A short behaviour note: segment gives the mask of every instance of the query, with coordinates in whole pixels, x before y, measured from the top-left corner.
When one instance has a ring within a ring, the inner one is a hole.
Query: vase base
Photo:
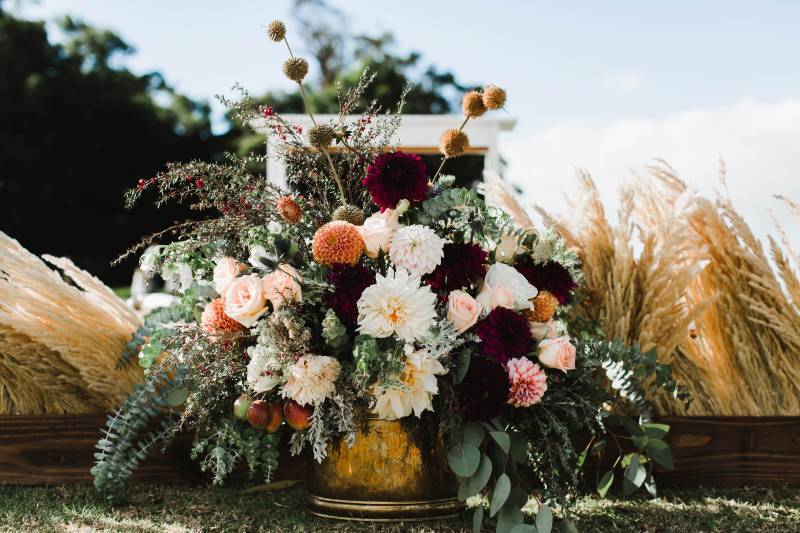
[[[431,500],[405,501],[377,501],[336,499],[307,494],[306,498],[310,513],[317,516],[339,520],[358,521],[375,521],[382,522],[438,520],[453,518],[457,517],[465,508],[464,503],[454,498]]]

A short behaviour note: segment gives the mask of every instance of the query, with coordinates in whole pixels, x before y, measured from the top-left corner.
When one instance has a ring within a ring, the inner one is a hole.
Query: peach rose
[[[266,299],[270,301],[274,309],[278,309],[284,302],[302,302],[302,296],[300,282],[302,279],[301,275],[291,266],[287,264],[279,264],[275,271],[266,276],[262,280]]]
[[[556,321],[551,320],[547,322],[529,322],[529,325],[532,336],[537,340],[550,339],[555,339],[557,335]]]
[[[562,336],[552,339],[545,339],[540,342],[539,349],[538,359],[544,366],[565,371],[575,369],[576,349],[570,342],[568,337]]]
[[[224,313],[246,327],[250,327],[267,311],[265,290],[261,279],[253,274],[235,278],[230,284],[225,293]]]
[[[483,286],[476,299],[485,309],[492,310],[497,307],[503,307],[515,310],[524,310],[530,307],[530,300],[537,295],[537,289],[528,282],[526,278],[511,266],[501,263],[496,263],[490,266],[484,279]]]
[[[448,297],[448,303],[447,318],[455,325],[456,329],[459,333],[463,333],[477,322],[479,316],[483,308],[474,298],[464,291],[458,290],[453,290]]]
[[[220,296],[224,295],[231,282],[241,273],[248,268],[243,264],[238,262],[234,259],[229,257],[224,257],[216,260],[216,265],[213,271],[213,282],[215,290]]]
[[[371,258],[377,258],[381,250],[388,252],[390,246],[395,232],[400,226],[399,221],[399,215],[395,210],[387,209],[382,212],[376,212],[365,220],[362,226],[357,227],[364,242],[366,255]]]
[[[519,250],[519,238],[516,234],[505,232],[502,236],[495,249],[495,260],[499,262],[508,263],[513,262],[514,256]]]

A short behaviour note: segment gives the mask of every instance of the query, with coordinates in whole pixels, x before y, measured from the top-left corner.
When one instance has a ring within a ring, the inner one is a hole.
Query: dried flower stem
[[[347,203],[348,199],[344,187],[336,170],[334,163],[327,150],[322,150],[330,167],[333,176],[338,188],[343,203]],[[304,107],[313,125],[316,127],[317,123],[309,106],[302,81],[297,81]],[[283,40],[286,45],[291,58],[295,57],[293,53],[286,37]]]

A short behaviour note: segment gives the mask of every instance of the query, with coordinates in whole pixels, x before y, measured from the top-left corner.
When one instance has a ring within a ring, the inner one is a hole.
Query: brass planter
[[[445,446],[440,442],[434,442],[418,424],[413,428],[396,421],[388,421],[371,417],[366,420],[366,429],[357,433],[353,448],[348,447],[342,439],[338,439],[329,446],[327,458],[320,464],[313,460],[309,461],[307,483],[307,500],[311,514],[338,519],[372,521],[426,520],[456,517],[463,509],[463,504],[457,500],[457,481],[447,467]]]

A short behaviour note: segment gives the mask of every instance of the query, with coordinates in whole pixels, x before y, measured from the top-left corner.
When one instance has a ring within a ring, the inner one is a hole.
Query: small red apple
[[[270,418],[270,412],[269,405],[266,401],[260,400],[254,400],[249,406],[247,412],[247,420],[253,427],[262,428],[266,425]]]
[[[267,422],[264,427],[265,430],[270,433],[274,433],[278,431],[283,421],[283,418],[280,405],[276,403],[269,403],[269,418]]]
[[[233,405],[233,413],[235,417],[240,420],[243,420],[247,418],[247,414],[249,407],[252,402],[252,398],[248,395],[242,395],[236,399]]]
[[[311,425],[311,416],[313,412],[313,408],[310,406],[305,406],[291,400],[284,404],[283,411],[284,417],[288,425],[293,429],[297,431],[305,429]]]

